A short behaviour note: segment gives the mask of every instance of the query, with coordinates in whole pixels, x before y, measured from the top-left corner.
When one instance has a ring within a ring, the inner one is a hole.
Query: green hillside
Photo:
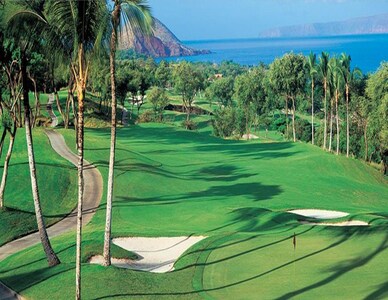
[[[176,264],[176,271],[165,274],[155,274],[86,264],[88,257],[101,252],[105,217],[105,194],[100,208],[84,232],[83,294],[85,299],[126,299],[134,297],[149,299],[241,298],[248,299],[286,299],[293,295],[306,299],[318,296],[322,299],[332,299],[333,295],[341,294],[353,299],[365,298],[369,295],[388,295],[384,263],[388,259],[387,242],[388,211],[386,205],[388,186],[377,171],[357,160],[333,156],[316,147],[301,143],[264,143],[220,140],[201,133],[185,131],[171,126],[151,123],[145,125],[121,128],[118,133],[115,197],[113,215],[113,236],[165,236],[204,235],[209,237],[191,248]],[[28,298],[41,299],[48,293],[55,299],[73,298],[75,241],[73,232],[53,240],[53,245],[63,263],[55,268],[48,268],[40,245],[17,254],[0,263],[0,280]],[[369,221],[370,227],[316,227],[300,224],[297,216],[285,212],[295,208],[315,208],[346,211],[351,214],[345,218]],[[87,160],[94,162],[101,172],[106,185],[110,130],[106,129],[87,129],[85,151]],[[73,145],[73,131],[60,130],[69,145]],[[297,249],[293,249],[292,239],[295,232],[297,236]],[[116,256],[130,255],[116,250]]]

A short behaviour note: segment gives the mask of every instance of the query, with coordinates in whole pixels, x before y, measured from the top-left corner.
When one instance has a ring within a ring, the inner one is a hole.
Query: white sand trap
[[[297,210],[293,210],[287,211],[290,213],[318,219],[332,219],[344,217],[349,215],[350,214],[344,212],[338,211],[325,210],[313,209],[295,209]]]
[[[206,237],[202,236],[193,236],[191,237],[165,237],[155,238],[135,237],[121,238],[113,239],[113,243],[129,251],[135,252],[139,256],[139,260],[112,259],[112,264],[118,267],[151,272],[158,273],[164,273],[174,270],[174,264],[183,253],[189,248]],[[95,264],[102,264],[102,256],[93,256],[89,262]]]
[[[352,221],[347,221],[335,223],[318,223],[314,222],[302,221],[299,223],[304,224],[310,225],[325,226],[336,226],[340,227],[347,226],[369,226],[369,224],[367,222],[355,220],[350,220]]]
[[[338,211],[323,210],[313,209],[299,209],[295,210],[291,210],[287,212],[311,218],[320,219],[332,219],[344,217],[350,214],[344,212]],[[313,225],[322,226],[336,226],[340,227],[345,226],[370,226],[367,222],[356,220],[349,220],[349,221],[325,223],[321,223],[305,221],[300,221],[301,224]]]
[[[242,137],[243,140],[259,139],[259,137],[253,134],[249,134],[248,136],[248,134],[244,134]]]

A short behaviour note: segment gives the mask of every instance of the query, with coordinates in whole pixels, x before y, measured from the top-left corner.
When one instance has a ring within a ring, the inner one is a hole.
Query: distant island
[[[148,55],[154,57],[188,56],[211,53],[207,50],[197,50],[186,46],[158,19],[154,18],[153,35],[151,36],[144,36],[140,33],[136,33],[133,35],[122,36],[120,46],[120,50],[124,50],[131,49],[138,53]]]
[[[371,34],[381,34],[388,33],[388,13],[379,15],[352,19],[346,21],[322,23],[316,23],[281,27],[267,30],[260,33],[258,37],[265,38],[290,37],[301,37],[324,36],[350,35]]]

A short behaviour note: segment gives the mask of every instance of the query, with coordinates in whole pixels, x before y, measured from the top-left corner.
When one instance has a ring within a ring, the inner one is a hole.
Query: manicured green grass
[[[60,157],[51,147],[48,139],[43,130],[34,130],[33,133],[37,171],[38,185],[40,191],[42,210],[47,224],[51,224],[61,219],[75,207],[76,203],[76,171],[73,165]],[[25,135],[24,129],[18,129],[13,153],[10,164],[8,177],[4,200],[6,208],[0,211],[0,226],[2,234],[0,236],[0,245],[37,229],[32,194]],[[2,176],[2,167],[8,146],[8,138],[7,136],[3,152],[1,163],[0,176]]]
[[[114,237],[129,236],[161,236],[204,235],[209,237],[188,250],[176,266],[177,271],[166,274],[154,274],[89,265],[85,263],[83,269],[84,299],[125,299],[137,297],[148,299],[185,299],[210,298],[270,299],[290,296],[293,291],[297,297],[332,299],[339,295],[344,299],[358,299],[368,295],[386,295],[388,290],[384,265],[388,255],[386,234],[388,227],[386,200],[388,193],[387,184],[378,172],[357,160],[331,155],[314,146],[302,143],[269,143],[220,140],[200,132],[189,132],[173,126],[153,123],[118,129],[115,192],[112,233]],[[0,279],[29,298],[40,299],[48,295],[56,299],[74,298],[74,233],[54,239],[53,244],[64,264],[48,270],[40,245],[18,254],[0,263]],[[314,208],[340,210],[351,213],[346,219],[359,219],[372,223],[368,229],[314,227],[300,224],[297,216],[284,211],[297,208]],[[85,154],[87,159],[95,163],[101,172],[106,186],[110,129],[87,129],[86,133]],[[84,232],[84,261],[93,253],[101,253],[105,218],[105,192],[101,206]],[[74,131],[62,131],[69,145],[74,146]],[[293,250],[292,237],[294,232],[298,234],[296,251]],[[129,255],[124,252],[116,255],[121,256]]]

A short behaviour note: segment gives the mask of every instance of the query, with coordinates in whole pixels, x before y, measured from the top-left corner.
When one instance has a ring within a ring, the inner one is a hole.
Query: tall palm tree
[[[105,1],[101,0],[90,0],[86,1],[78,0],[48,0],[46,7],[47,18],[57,36],[61,36],[61,41],[65,41],[68,44],[73,45],[71,67],[74,78],[78,104],[78,117],[77,138],[78,160],[77,168],[78,170],[78,195],[77,218],[76,259],[76,299],[81,299],[81,252],[82,230],[82,212],[84,193],[84,178],[83,174],[84,146],[84,117],[86,86],[89,72],[89,63],[90,55],[95,47],[103,43],[105,37],[108,13]]]
[[[316,56],[317,55],[312,52],[311,51],[307,59],[307,65],[309,74],[311,81],[311,102],[312,104],[311,113],[312,139],[312,145],[314,145],[314,86],[315,88],[314,82],[315,76],[317,73]]]
[[[323,149],[326,150],[327,148],[327,102],[328,82],[328,74],[329,70],[328,66],[329,60],[329,54],[325,52],[322,52],[321,56],[319,59],[319,67],[320,73],[323,77],[324,95],[324,134]]]
[[[114,4],[114,8],[112,12],[111,22],[112,27],[110,45],[110,67],[111,87],[112,101],[111,105],[112,109],[111,122],[111,132],[110,153],[108,178],[107,197],[106,220],[104,240],[103,258],[104,258],[103,264],[108,267],[111,263],[111,230],[112,206],[114,179],[115,150],[116,144],[116,111],[117,107],[116,94],[116,74],[115,69],[116,57],[115,57],[118,38],[118,32],[124,33],[129,30],[134,31],[141,31],[146,34],[151,33],[152,18],[150,13],[150,9],[145,1],[139,0],[113,0]]]
[[[340,58],[342,66],[342,70],[343,78],[345,84],[346,104],[346,111],[347,133],[347,141],[346,156],[349,157],[350,139],[350,135],[349,114],[349,110],[350,90],[350,86],[352,82],[356,76],[362,76],[362,71],[357,68],[355,68],[352,72],[350,66],[351,62],[351,58],[348,54],[342,53]]]
[[[20,66],[22,78],[24,113],[24,118],[28,156],[31,182],[33,199],[39,234],[48,262],[49,266],[55,266],[61,262],[53,250],[47,233],[40,202],[40,197],[37,180],[35,160],[33,145],[33,140],[31,126],[31,111],[29,101],[29,97],[27,67],[28,61],[27,57],[33,48],[34,44],[39,44],[39,40],[38,33],[40,32],[42,23],[46,20],[39,14],[43,9],[43,1],[15,1],[9,2],[9,5],[13,5],[7,24],[8,24],[9,33],[14,37],[18,44],[20,49]],[[32,24],[31,20],[35,21]]]
[[[336,57],[330,60],[329,64],[331,69],[331,73],[332,85],[334,94],[333,97],[335,106],[336,116],[336,131],[337,137],[336,154],[339,155],[340,132],[339,119],[339,110],[338,106],[340,98],[342,94],[343,88],[343,71],[340,60]]]

